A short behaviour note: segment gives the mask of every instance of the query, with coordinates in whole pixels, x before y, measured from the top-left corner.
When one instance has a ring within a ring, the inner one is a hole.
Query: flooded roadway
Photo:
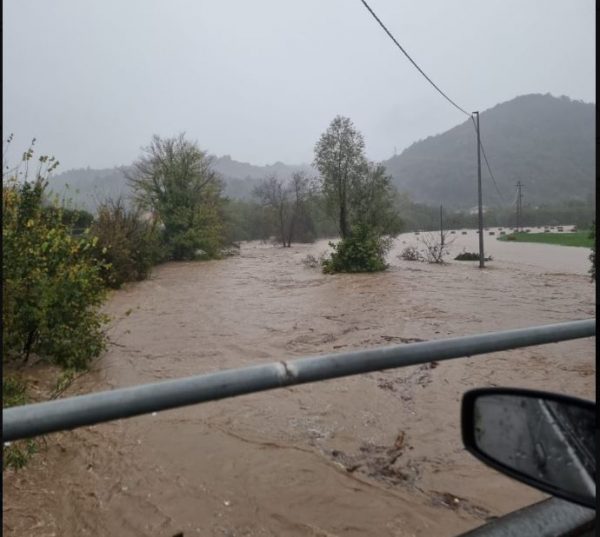
[[[4,472],[3,527],[6,535],[72,535],[231,536],[451,536],[483,524],[487,520],[544,498],[543,494],[487,468],[462,449],[459,416],[461,393],[473,387],[504,385],[552,390],[595,399],[594,338],[574,341],[436,363],[277,390],[50,435],[47,444],[22,472]],[[486,253],[494,258],[483,272],[472,262],[452,262],[445,266],[403,261],[396,256],[417,238],[408,233],[399,237],[389,257],[390,269],[384,273],[328,276],[302,265],[307,254],[318,255],[327,249],[327,241],[284,249],[258,243],[242,244],[241,255],[220,261],[168,264],[155,268],[150,279],[114,293],[105,308],[112,317],[109,351],[65,395],[72,395],[308,355],[464,335],[593,317],[595,313],[594,286],[587,277],[589,249],[502,242],[486,235]],[[456,234],[452,253],[477,249],[477,235],[471,230],[467,235]]]

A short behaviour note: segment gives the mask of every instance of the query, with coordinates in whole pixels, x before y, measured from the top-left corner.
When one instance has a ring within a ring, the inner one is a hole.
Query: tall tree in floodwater
[[[311,180],[302,172],[295,172],[288,184],[274,175],[264,180],[254,189],[253,194],[268,212],[277,241],[281,243],[283,247],[291,247],[292,241],[305,242],[312,242],[315,236],[314,223],[311,216],[309,207],[312,194]]]
[[[326,131],[322,134],[314,149],[315,156],[314,164],[320,174],[322,190],[325,196],[329,210],[336,215],[340,234],[343,240],[351,234],[350,216],[350,201],[352,186],[363,172],[367,164],[364,154],[364,140],[360,132],[355,129],[351,119],[337,115],[333,120]]]
[[[162,138],[155,135],[149,146],[144,149],[144,154],[134,163],[133,172],[128,174],[128,179],[133,189],[137,202],[156,216],[164,227],[164,243],[172,260],[194,259],[200,252],[209,257],[218,257],[225,241],[224,208],[225,200],[222,196],[223,184],[221,178],[212,168],[212,159],[193,142],[188,141],[182,134],[172,138]]]
[[[369,162],[364,155],[364,139],[348,117],[336,116],[316,144],[314,164],[320,173],[321,189],[331,215],[337,219],[339,231],[342,240],[337,244],[330,260],[325,262],[324,269],[328,272],[348,271],[353,272],[384,270],[387,266],[385,256],[391,245],[391,239],[401,231],[402,223],[395,208],[397,193],[383,165]]]

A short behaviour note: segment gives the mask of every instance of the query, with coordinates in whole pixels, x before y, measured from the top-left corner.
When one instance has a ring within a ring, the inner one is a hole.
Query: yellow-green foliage
[[[95,256],[104,263],[102,276],[107,286],[118,289],[123,283],[133,281],[141,281],[148,277],[152,266],[161,260],[162,254],[159,241],[159,234],[155,225],[142,219],[140,210],[129,209],[121,199],[104,201],[97,210],[97,216],[90,228],[90,233],[97,241],[94,248]]]
[[[13,178],[5,179],[3,187],[3,314],[3,361],[14,357],[27,359],[32,352],[64,367],[84,368],[92,358],[100,354],[104,347],[105,339],[102,329],[105,318],[98,311],[106,294],[100,274],[102,264],[91,255],[95,240],[86,235],[74,237],[69,226],[63,222],[61,211],[55,207],[49,211],[44,200],[46,183],[40,173],[34,182],[20,182]]]
[[[3,469],[8,468],[19,469],[23,467],[29,459],[38,449],[38,445],[36,441],[32,439],[28,439],[10,443],[3,444]],[[2,381],[2,392],[3,408],[14,406],[22,405],[27,403],[26,384],[17,377],[5,377]]]

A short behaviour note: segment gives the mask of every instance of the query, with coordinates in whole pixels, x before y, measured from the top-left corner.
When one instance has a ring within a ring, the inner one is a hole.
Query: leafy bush
[[[385,270],[388,266],[385,261],[385,256],[391,246],[391,239],[379,235],[365,225],[358,225],[353,227],[351,234],[337,243],[329,243],[333,250],[330,258],[322,261],[323,272],[327,273],[350,272],[372,272]]]
[[[45,210],[43,199],[47,183],[39,172],[35,182],[19,182],[14,177],[4,181],[2,198],[3,206],[2,234],[3,238],[3,361],[16,357],[27,359],[32,352],[64,367],[83,368],[104,349],[105,339],[102,329],[105,318],[98,310],[105,296],[105,290],[100,274],[102,266],[91,254],[95,241],[86,236],[77,238],[72,235],[72,229],[64,223],[60,209]],[[23,156],[31,158],[32,150]]]
[[[73,209],[67,207],[53,205],[44,208],[46,211],[59,213],[62,223],[69,227],[75,235],[81,234],[82,233],[91,226],[94,218],[92,214],[85,210]]]
[[[455,257],[455,260],[462,261],[479,261],[480,257],[479,253],[473,252],[469,252],[463,251]],[[492,261],[492,256],[487,256],[489,257],[484,257],[484,261]]]
[[[90,229],[90,233],[95,239],[94,253],[103,263],[102,277],[107,286],[118,289],[124,282],[133,281],[139,281],[147,278],[152,266],[161,260],[162,256],[158,230],[154,224],[142,219],[140,210],[128,209],[121,199],[105,201],[98,209],[97,216]]]
[[[311,254],[308,254],[302,261],[303,265],[307,268],[316,268],[323,265],[326,256],[323,252],[318,258]]]
[[[28,439],[15,442],[3,444],[3,469],[9,468],[18,469],[22,468],[33,454],[38,450],[38,445],[36,441],[32,439]],[[27,395],[25,383],[16,377],[4,377],[2,380],[2,392],[3,408],[22,405],[27,403]]]
[[[399,257],[404,260],[411,261],[425,261],[423,256],[417,247],[413,246],[407,246],[402,252]]]

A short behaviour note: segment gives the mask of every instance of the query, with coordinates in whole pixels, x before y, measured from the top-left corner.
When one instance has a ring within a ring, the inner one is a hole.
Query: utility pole
[[[443,207],[444,206],[440,205],[440,230],[441,242],[440,242],[442,250],[443,250],[444,244],[443,223]]]
[[[481,149],[480,138],[479,111],[472,112],[476,117],[477,143],[477,153],[478,175],[478,216],[479,238],[479,268],[484,268],[484,255],[483,232],[483,219],[482,196],[481,171]]]
[[[516,186],[517,188],[517,195],[516,214],[517,218],[516,231],[519,232],[521,228],[522,222],[522,190],[523,184],[519,180]]]

